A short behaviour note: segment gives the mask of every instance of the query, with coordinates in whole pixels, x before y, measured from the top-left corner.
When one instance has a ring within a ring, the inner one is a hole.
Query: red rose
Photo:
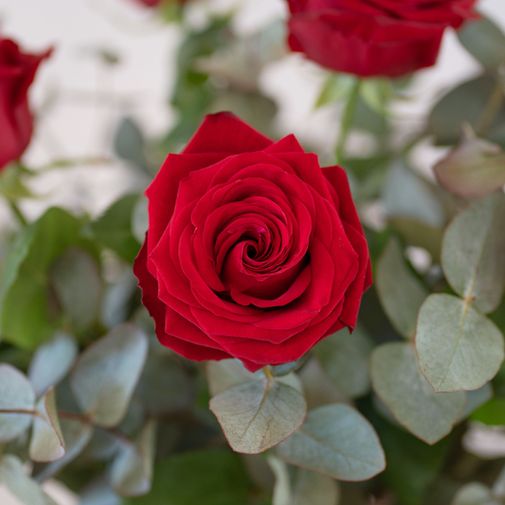
[[[50,51],[37,55],[29,54],[22,52],[16,43],[8,39],[0,38],[0,165],[0,169],[12,161],[19,159],[29,144],[33,129],[33,120],[28,101],[28,90],[33,81],[38,68],[42,60],[49,56]]]
[[[161,2],[161,0],[137,0],[137,2],[144,5],[148,7],[157,7]]]
[[[223,113],[207,117],[182,154],[170,154],[146,193],[149,201],[149,227],[144,245],[133,268],[143,291],[143,302],[155,320],[157,334],[162,344],[187,357],[196,360],[239,358],[251,370],[293,361],[301,357],[321,339],[345,327],[354,328],[363,292],[372,284],[368,248],[352,198],[345,171],[337,166],[320,169],[316,155],[305,152],[292,135],[274,143],[231,114]]]
[[[474,6],[476,0],[288,0],[291,16],[289,22],[289,45],[292,50],[305,53],[307,57],[330,69],[353,74],[363,77],[376,76],[399,76],[424,67],[432,66],[436,62],[444,30],[449,27],[459,28],[466,19],[475,17]]]

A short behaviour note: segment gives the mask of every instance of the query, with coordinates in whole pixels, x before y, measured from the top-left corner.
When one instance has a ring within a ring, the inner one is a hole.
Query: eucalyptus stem
[[[10,200],[9,199],[8,203],[13,215],[17,218],[16,219],[20,225],[24,227],[28,224],[28,222],[24,215],[18,206],[14,201]]]
[[[362,82],[360,79],[355,79],[348,96],[347,101],[344,107],[340,128],[339,136],[336,149],[336,159],[337,163],[341,163],[345,156],[347,141],[352,128],[352,126],[360,93]]]

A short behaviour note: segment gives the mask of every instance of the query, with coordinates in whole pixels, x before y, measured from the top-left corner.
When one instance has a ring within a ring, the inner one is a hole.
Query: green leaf
[[[14,164],[3,168],[0,174],[0,194],[6,199],[12,201],[16,201],[20,199],[33,197],[33,194],[24,183],[21,176],[22,176],[23,172],[18,165]]]
[[[145,141],[143,134],[136,122],[132,119],[127,117],[122,119],[118,126],[115,136],[114,143],[114,147],[115,151],[119,157],[129,162],[137,167],[149,171],[149,164],[147,160],[145,150],[146,150]]]
[[[27,411],[27,414],[18,414],[12,413],[0,414],[0,442],[4,442],[12,440],[16,438],[24,432],[30,425],[32,421],[32,417],[29,413],[34,411],[35,395],[31,385],[24,375],[8,364],[0,364],[0,410],[18,410]]]
[[[458,492],[454,498],[451,505],[500,505],[502,502],[494,498],[491,490],[482,484],[474,482],[467,484],[462,488]]]
[[[456,217],[447,230],[444,238],[442,254],[442,266],[447,279],[455,291],[469,302],[474,302],[477,308],[486,313],[491,312],[498,307],[502,299],[505,288],[505,237],[505,195],[500,192],[476,203]]]
[[[371,364],[371,371],[372,383],[375,391],[397,420],[401,424],[417,437],[430,444],[437,442],[447,435],[459,418],[465,404],[465,396],[464,392],[448,393],[436,393],[418,369],[414,348],[410,344],[402,343],[390,343],[378,347],[372,355]]]
[[[481,198],[502,188],[505,184],[505,153],[495,144],[476,138],[474,133],[469,129],[467,129],[460,144],[434,166],[434,172],[440,185],[454,194],[466,198]]]
[[[360,90],[362,98],[370,108],[379,114],[386,115],[388,111],[387,108],[393,96],[393,89],[391,81],[386,79],[368,79],[364,80]]]
[[[151,421],[147,423],[134,444],[128,445],[123,445],[113,463],[111,470],[111,482],[113,487],[118,494],[122,496],[139,496],[148,493],[151,487],[154,460],[155,440],[155,423]]]
[[[56,407],[54,390],[52,389],[37,403],[37,410],[39,415],[35,416],[33,422],[33,432],[29,450],[31,460],[39,462],[48,462],[56,460],[62,457],[65,453],[65,444],[60,426]]]
[[[28,376],[33,387],[37,397],[41,396],[51,387],[56,385],[67,375],[77,356],[78,350],[77,345],[72,337],[62,333],[58,333],[52,340],[39,347],[35,353],[29,367]]]
[[[126,413],[129,401],[139,378],[147,355],[147,338],[141,330],[131,324],[125,324],[114,329],[106,336],[89,347],[80,357],[71,376],[72,389],[81,408],[100,426],[114,426],[119,423]]]
[[[505,117],[505,103],[501,103],[496,108],[494,117],[488,126],[484,120],[486,110],[494,95],[501,85],[497,81],[497,77],[491,74],[485,74],[456,86],[440,99],[431,112],[428,125],[430,133],[434,135],[435,143],[439,145],[456,145],[461,135],[461,127],[467,122],[477,134],[482,134],[486,130],[486,139],[501,145],[505,142],[505,129],[502,124]]]
[[[446,392],[464,390],[474,390],[481,387],[496,375],[504,359],[504,340],[499,330],[493,323],[457,297],[443,294],[433,294],[426,301],[420,310],[416,337],[416,347],[420,368],[423,374],[437,392]]]
[[[472,414],[471,419],[490,426],[505,426],[505,398],[493,398],[479,408]]]
[[[259,374],[253,378],[225,390],[212,398],[210,402],[210,408],[217,418],[231,447],[237,452],[253,454],[262,452],[276,445],[294,432],[303,422],[306,412],[306,404],[301,389],[300,381],[293,374],[277,378],[269,377]]]
[[[335,404],[319,407],[309,412],[306,421],[299,431],[295,433],[277,448],[277,452],[282,459],[296,466],[324,474],[335,479],[349,481],[357,481],[366,480],[371,478],[384,470],[385,464],[384,454],[377,435],[366,419],[356,410],[345,404]]]
[[[23,505],[57,505],[49,496],[45,494],[41,487],[31,479],[27,475],[20,460],[13,456],[7,455],[0,460],[0,483],[2,483],[20,500]]]
[[[482,387],[476,390],[466,392],[466,399],[465,408],[461,416],[461,420],[468,418],[471,414],[489,401],[493,396],[493,389],[489,382]]]
[[[370,385],[368,369],[368,362],[372,347],[371,342],[364,332],[359,329],[351,334],[346,331],[339,332],[321,341],[315,348],[315,352],[323,368],[328,375],[339,392],[349,398],[353,398],[361,396],[368,392]]]
[[[94,246],[82,236],[82,222],[60,208],[51,208],[41,217],[21,232],[7,258],[3,277],[0,282],[0,331],[4,338],[15,345],[30,350],[35,348],[53,335],[61,324],[61,313],[55,305],[54,296],[50,296],[49,273],[51,267],[61,254],[71,246],[81,247],[89,252],[94,252]]]
[[[408,268],[399,241],[391,238],[379,260],[376,275],[376,288],[382,305],[388,317],[397,331],[406,338],[412,339],[415,335],[418,313],[421,306],[428,295],[428,291]]]
[[[231,452],[220,449],[213,449],[175,455],[155,466],[153,489],[147,496],[126,500],[126,505],[192,505],[201,503],[207,505],[246,505],[248,496],[249,483],[242,464],[239,458]]]
[[[486,68],[492,69],[496,69],[505,62],[505,36],[499,26],[486,17],[481,15],[481,18],[473,21],[464,25],[462,29],[457,32],[458,37],[463,46]]]
[[[64,317],[69,319],[70,324],[77,331],[82,331],[88,328],[96,321],[100,309],[103,286],[98,263],[90,254],[80,249],[72,247],[64,252],[53,264],[50,271],[51,284],[60,306],[64,313]]]
[[[256,379],[261,379],[263,372],[261,371],[254,373],[247,371],[239,360],[222,360],[220,361],[209,361],[207,364],[207,377],[209,384],[209,388],[212,395],[216,396],[225,391],[243,383]]]
[[[131,263],[139,251],[140,245],[133,233],[133,218],[134,212],[139,201],[139,195],[135,194],[131,194],[123,197],[112,204],[97,220],[92,223],[91,228],[96,239],[101,245],[114,251],[127,262]]]

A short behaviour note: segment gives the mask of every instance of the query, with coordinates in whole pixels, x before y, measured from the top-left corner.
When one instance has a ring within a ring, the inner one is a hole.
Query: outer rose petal
[[[36,55],[23,53],[15,42],[0,37],[0,162],[0,169],[12,161],[19,159],[27,147],[31,139],[33,128],[33,119],[28,100],[28,92],[41,62],[50,56],[51,50]]]
[[[293,51],[305,53],[307,57],[328,68],[357,75],[362,77],[377,76],[396,77],[435,64],[438,55],[443,34],[447,27],[458,28],[468,19],[477,17],[474,8],[476,0],[288,0],[290,12],[288,44]]]

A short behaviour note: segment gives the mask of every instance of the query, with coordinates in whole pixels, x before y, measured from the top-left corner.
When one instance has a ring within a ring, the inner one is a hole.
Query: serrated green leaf
[[[447,230],[444,238],[442,254],[442,266],[447,279],[455,291],[469,302],[475,303],[476,307],[485,313],[491,312],[498,307],[502,299],[505,288],[505,235],[503,231],[505,227],[505,194],[498,193],[476,203],[456,217]]]
[[[412,339],[415,335],[418,313],[421,306],[428,295],[428,291],[408,268],[399,243],[396,239],[391,239],[378,262],[376,277],[376,287],[382,306],[396,330],[405,337]]]
[[[4,442],[12,440],[16,438],[24,432],[30,426],[33,416],[29,414],[34,411],[35,395],[31,385],[24,375],[13,367],[7,364],[0,364],[0,411],[27,411],[23,414],[8,413],[0,414],[0,442]]]
[[[383,471],[385,467],[385,457],[377,435],[366,419],[356,410],[345,404],[334,404],[316,408],[309,413],[303,426],[289,438],[278,446],[277,452],[282,459],[296,466],[324,474],[335,479],[347,481],[360,481],[369,479]]]
[[[128,323],[117,327],[100,340],[90,346],[80,357],[71,376],[71,387],[80,406],[99,426],[113,426],[120,422],[126,412],[129,401],[139,378],[147,355],[147,339],[144,333],[138,328]]]
[[[140,496],[148,493],[151,487],[154,460],[155,438],[155,423],[151,421],[147,423],[134,444],[130,445],[123,445],[113,463],[111,470],[111,482],[113,487],[118,494],[122,496]]]
[[[498,371],[504,359],[504,341],[500,331],[493,323],[457,297],[443,294],[433,294],[427,299],[420,310],[415,344],[421,371],[436,391],[443,392],[478,389],[494,377]]]
[[[30,364],[28,376],[38,398],[51,387],[56,385],[67,375],[77,356],[78,350],[76,342],[71,336],[59,332],[52,340],[39,347],[35,353]]]
[[[294,375],[290,375],[278,378],[270,378],[260,374],[252,379],[229,388],[213,397],[210,402],[210,408],[217,418],[231,447],[237,452],[253,454],[262,452],[276,445],[295,431],[302,423],[306,413],[306,405],[299,380]]]
[[[49,270],[58,257],[71,246],[76,246],[93,253],[95,249],[93,244],[83,237],[82,232],[83,223],[62,209],[50,208],[37,221],[31,224],[21,232],[7,258],[3,277],[0,282],[0,329],[4,338],[15,345],[30,350],[35,348],[53,335],[61,324],[61,314],[50,291],[49,278]]]
[[[33,461],[42,462],[48,462],[56,460],[62,457],[65,453],[65,444],[61,430],[56,407],[54,390],[52,388],[44,397],[39,400],[36,408],[39,415],[35,416],[33,422],[33,431],[29,449],[30,457]]]
[[[0,483],[2,483],[20,500],[23,505],[57,505],[42,489],[37,483],[28,477],[20,460],[14,456],[8,455],[0,459]]]
[[[378,347],[372,355],[371,364],[371,374],[374,390],[399,422],[412,433],[419,438],[430,444],[434,444],[448,434],[464,409],[466,398],[464,392],[448,393],[436,393],[418,369],[414,348],[410,344],[402,343],[390,343]]]
[[[349,398],[353,398],[361,396],[368,392],[370,384],[368,369],[368,363],[372,345],[369,339],[362,330],[358,329],[351,334],[346,331],[342,331],[323,340],[315,347],[315,352],[323,368],[328,375],[339,392]]]

